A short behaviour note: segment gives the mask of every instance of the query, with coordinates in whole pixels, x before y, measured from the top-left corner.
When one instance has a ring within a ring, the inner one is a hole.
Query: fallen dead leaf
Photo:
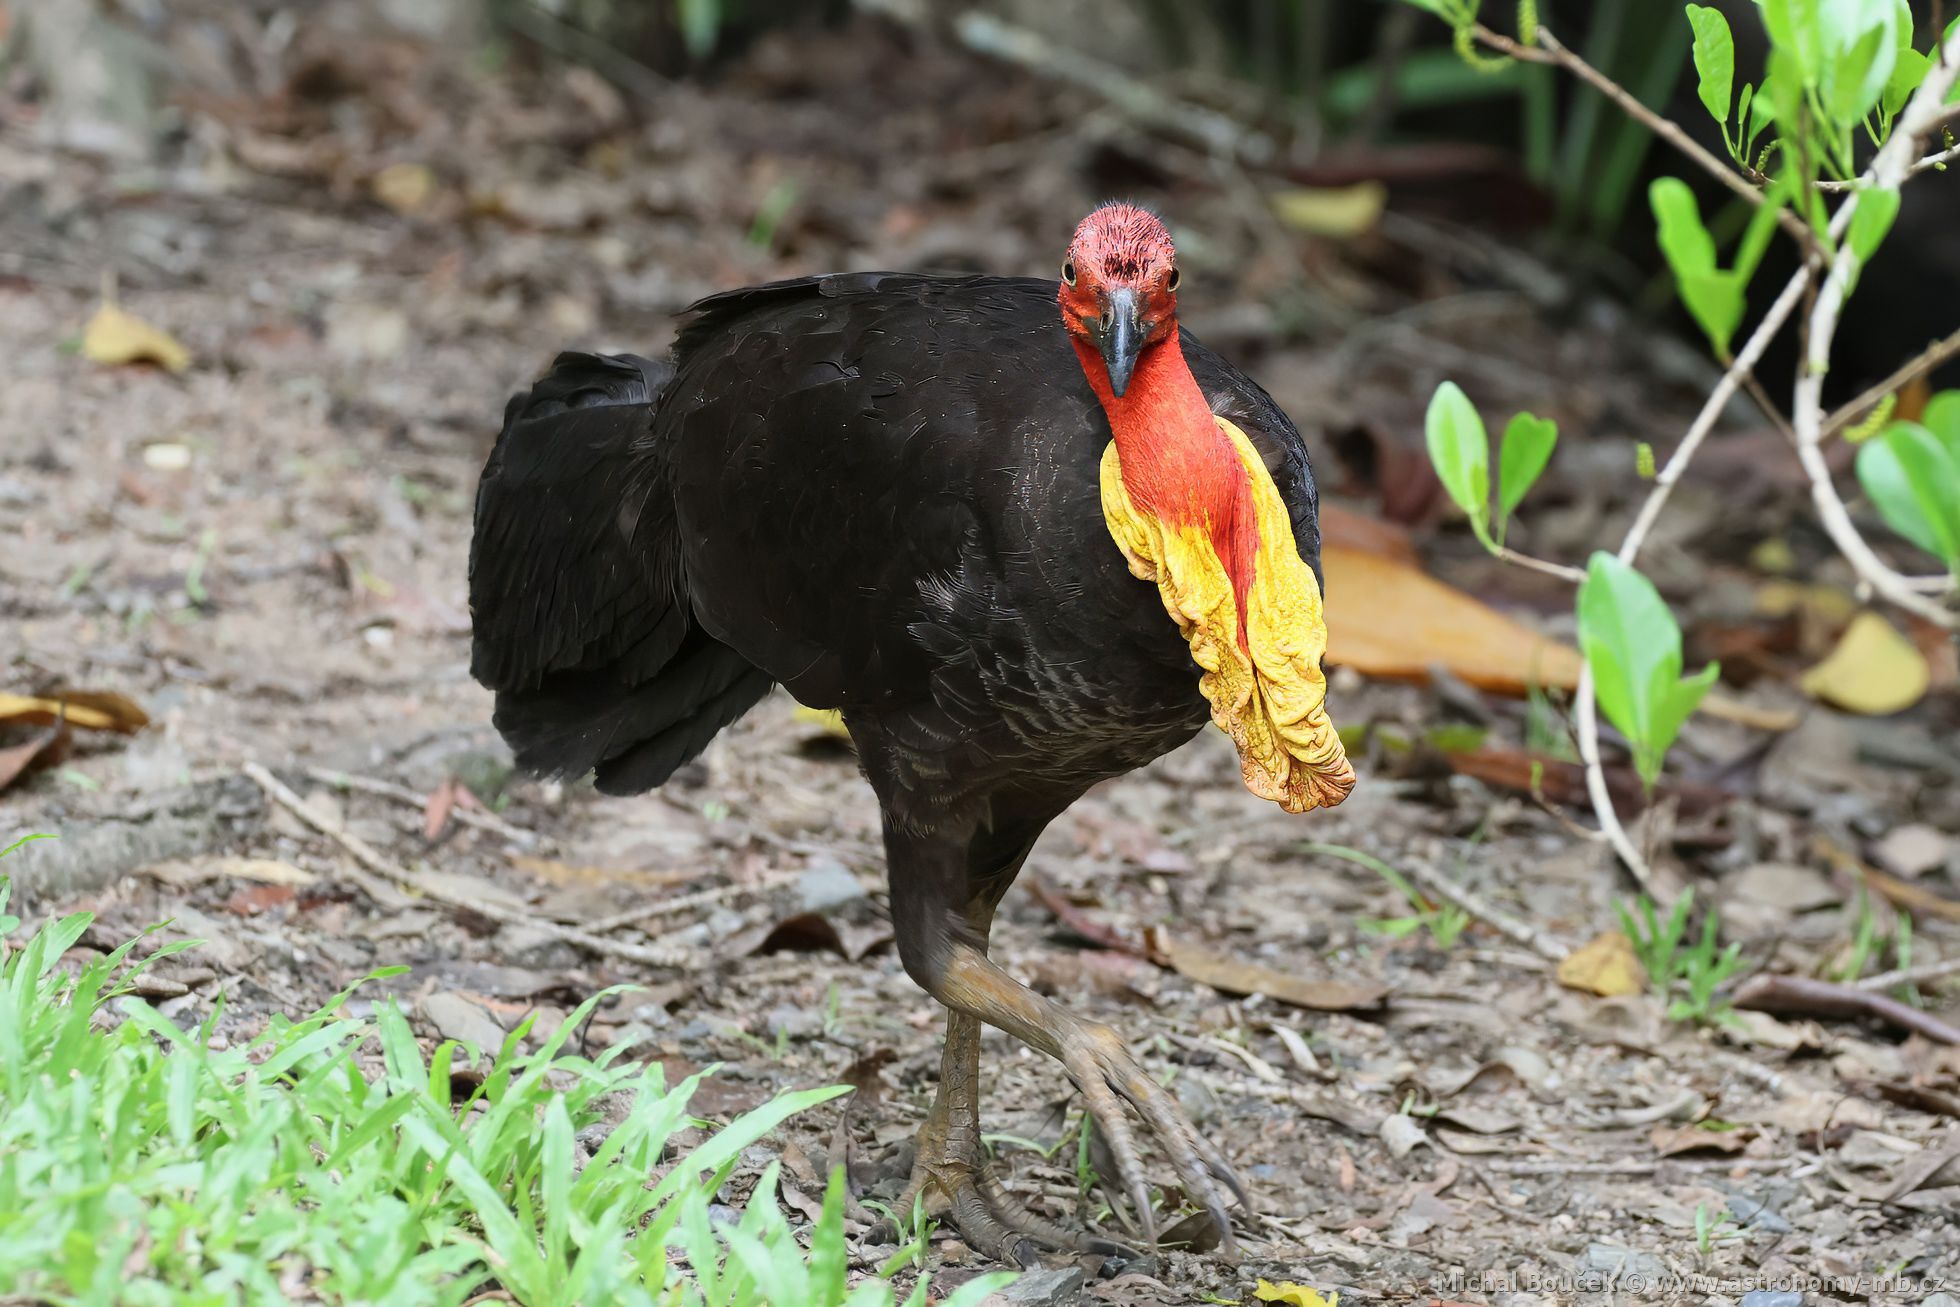
[[[1258,1301],[1284,1304],[1288,1307],[1338,1307],[1339,1293],[1323,1295],[1317,1290],[1291,1281],[1275,1284],[1261,1277],[1255,1286],[1254,1295]]]
[[[140,868],[139,872],[174,886],[185,887],[206,881],[227,877],[274,885],[309,886],[319,879],[311,873],[285,862],[268,859],[225,857],[212,857],[187,860],[175,860],[156,863]]]
[[[370,186],[377,200],[400,215],[411,215],[423,209],[435,192],[436,180],[431,170],[424,164],[405,162],[387,165],[371,177]]]
[[[70,737],[67,727],[60,725],[50,725],[23,742],[0,749],[0,791],[4,791],[15,781],[30,770],[54,765],[65,754]]]
[[[248,917],[257,916],[293,901],[297,894],[297,888],[290,884],[265,884],[261,883],[240,890],[225,902],[225,908],[236,915]]]
[[[1387,994],[1386,987],[1375,983],[1311,979],[1218,953],[1199,945],[1162,935],[1156,941],[1157,949],[1173,969],[1186,977],[1227,993],[1239,995],[1262,994],[1269,998],[1306,1009],[1324,1011],[1346,1011],[1380,1006]]]
[[[101,304],[84,328],[80,346],[81,354],[92,361],[108,365],[153,363],[175,374],[187,371],[191,363],[190,352],[171,335],[111,303]]]
[[[558,860],[528,855],[514,854],[509,858],[513,867],[557,886],[629,885],[641,889],[683,884],[700,879],[703,873],[691,870],[648,870],[569,864]]]
[[[1575,649],[1552,640],[1364,540],[1360,532],[1350,532],[1354,545],[1326,545],[1321,556],[1329,593],[1341,598],[1327,607],[1328,661],[1376,678],[1426,682],[1435,666],[1482,690],[1522,697],[1532,688],[1575,688],[1583,662]],[[1746,704],[1715,692],[1708,694],[1698,711],[1756,729],[1779,731],[1793,729],[1800,719],[1798,713]]]
[[[1557,967],[1556,978],[1565,987],[1610,998],[1638,994],[1646,988],[1647,977],[1628,937],[1620,930],[1607,931],[1567,956]]]
[[[1477,687],[1520,696],[1531,686],[1570,686],[1576,684],[1581,662],[1574,650],[1550,640],[1421,571],[1378,554],[1332,546],[1322,551],[1328,591],[1341,597],[1325,611],[1329,634],[1328,660],[1378,678],[1424,681],[1436,665]]]
[[[1371,180],[1340,187],[1299,187],[1282,191],[1272,197],[1273,208],[1283,222],[1307,234],[1340,238],[1357,236],[1372,229],[1383,211],[1387,196],[1386,188],[1381,182]]]
[[[1930,683],[1930,670],[1920,650],[1880,614],[1869,612],[1858,614],[1828,657],[1803,674],[1799,684],[1806,694],[1846,710],[1867,715],[1886,715],[1907,709],[1924,697]]]
[[[150,720],[146,712],[128,696],[112,692],[65,692],[51,697],[32,697],[0,693],[0,723],[19,722],[48,725],[64,719],[72,726],[130,735],[148,725]]]
[[[1709,1129],[1696,1125],[1671,1125],[1663,1123],[1656,1125],[1650,1134],[1650,1140],[1659,1156],[1667,1157],[1696,1152],[1712,1152],[1731,1154],[1741,1151],[1753,1136],[1754,1132],[1746,1129]]]

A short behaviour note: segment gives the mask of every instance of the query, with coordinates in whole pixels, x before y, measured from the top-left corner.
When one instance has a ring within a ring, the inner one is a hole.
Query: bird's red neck
[[[1232,580],[1239,612],[1241,645],[1247,643],[1245,598],[1254,578],[1260,531],[1243,463],[1235,447],[1219,426],[1182,353],[1178,332],[1173,328],[1167,338],[1143,351],[1123,396],[1113,394],[1102,358],[1086,340],[1071,338],[1086,375],[1109,420],[1122,467],[1123,481],[1134,503],[1169,528],[1188,527],[1205,530]]]

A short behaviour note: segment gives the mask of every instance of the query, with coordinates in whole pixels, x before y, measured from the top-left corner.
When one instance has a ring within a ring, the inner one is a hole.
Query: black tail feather
[[[740,655],[708,636],[693,620],[652,420],[660,392],[674,374],[670,365],[636,357],[566,353],[532,390],[514,398],[480,484],[471,559],[472,672],[498,695],[494,720],[525,770],[565,777],[597,771],[601,789],[631,794],[658,785],[765,694],[771,680]]]

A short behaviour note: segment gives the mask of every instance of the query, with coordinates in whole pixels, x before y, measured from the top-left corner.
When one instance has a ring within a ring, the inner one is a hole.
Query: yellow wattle
[[[1340,803],[1354,786],[1354,772],[1325,709],[1326,682],[1320,665],[1327,641],[1320,589],[1313,574],[1298,555],[1286,507],[1262,461],[1240,428],[1222,417],[1214,418],[1237,452],[1247,477],[1258,529],[1255,573],[1246,595],[1246,645],[1239,643],[1239,614],[1233,581],[1204,523],[1168,524],[1135,506],[1124,483],[1119,452],[1112,441],[1101,465],[1101,498],[1108,527],[1136,577],[1157,583],[1167,612],[1178,623],[1202,672],[1199,689],[1212,706],[1213,721],[1235,741],[1247,789],[1295,813]]]

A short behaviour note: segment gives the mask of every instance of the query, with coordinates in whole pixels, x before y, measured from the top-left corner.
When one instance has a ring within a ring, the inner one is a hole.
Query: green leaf
[[[1859,193],[1848,234],[1849,246],[1861,261],[1867,261],[1875,254],[1896,218],[1901,200],[1897,188],[1870,188]]]
[[[1650,203],[1657,221],[1657,239],[1673,273],[1681,301],[1702,328],[1719,356],[1727,357],[1734,332],[1740,324],[1746,307],[1740,276],[1717,268],[1714,240],[1702,222],[1693,192],[1682,179],[1664,176],[1650,185]]]
[[[1509,421],[1502,436],[1499,459],[1497,538],[1502,541],[1509,518],[1548,464],[1557,439],[1557,423],[1522,411]]]
[[[1960,461],[1960,390],[1946,390],[1935,395],[1926,403],[1919,422],[1944,444],[1956,461]]]
[[[1933,65],[1929,57],[1909,47],[1897,51],[1895,66],[1880,98],[1880,107],[1888,117],[1896,115],[1918,88]]]
[[[1718,9],[1688,3],[1685,13],[1693,31],[1693,60],[1699,79],[1698,94],[1707,111],[1723,128],[1726,137],[1734,74],[1734,42],[1727,20]]]
[[[1667,750],[1719,671],[1714,663],[1693,678],[1683,681],[1681,635],[1674,618],[1652,584],[1635,569],[1603,551],[1594,553],[1576,601],[1580,646],[1593,674],[1600,709],[1632,744],[1636,769],[1647,787],[1656,782]]]
[[[1473,531],[1487,548],[1493,545],[1489,532],[1489,440],[1482,418],[1461,389],[1454,382],[1446,381],[1439,385],[1428,407],[1425,422],[1426,445],[1438,477],[1455,503],[1468,515]]]
[[[1855,469],[1861,484],[1888,527],[1941,560],[1952,570],[1960,574],[1960,459],[1959,440],[1946,440],[1918,422],[1894,422],[1881,436],[1860,445]]]

